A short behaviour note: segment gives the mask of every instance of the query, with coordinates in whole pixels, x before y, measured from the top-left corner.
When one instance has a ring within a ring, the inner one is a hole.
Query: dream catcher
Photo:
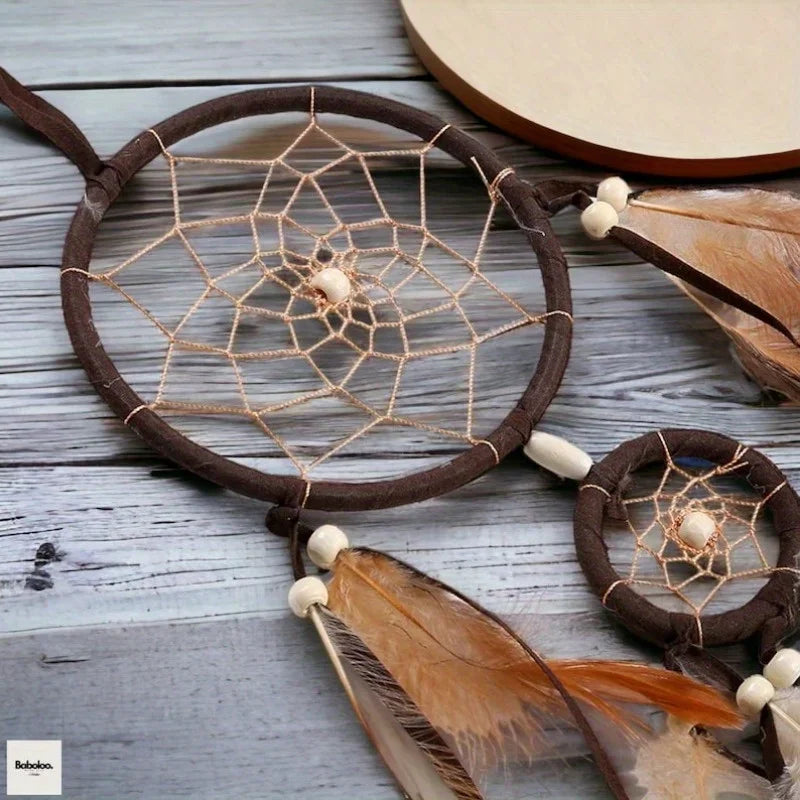
[[[230,489],[293,508],[353,510],[410,503],[448,491],[476,477],[521,443],[556,391],[568,357],[571,325],[570,301],[564,261],[544,215],[516,176],[473,140],[430,115],[366,95],[329,88],[303,87],[236,94],[186,111],[135,138],[91,181],[67,237],[62,280],[65,316],[75,348],[98,390],[127,425],[167,457]],[[129,180],[154,159],[160,159],[170,182],[162,199],[170,211],[153,238],[121,260],[91,258],[100,222]],[[145,395],[135,392],[97,341],[89,289],[110,290],[136,312],[155,337],[161,360]],[[297,111],[306,118],[270,158],[215,158],[181,154],[181,140],[229,119]],[[460,160],[474,170],[483,213],[467,237],[473,249],[465,256],[434,232],[430,167],[436,151]],[[324,479],[333,457],[357,454],[363,439],[390,429],[416,458],[398,459],[400,473],[423,461],[424,449],[453,454],[411,474],[377,481]],[[267,473],[222,457],[177,431],[180,420],[212,417],[245,426],[279,471]],[[537,334],[540,330],[538,366],[521,397],[497,418],[497,395],[487,396],[503,377],[491,373],[482,355],[509,336],[531,345]],[[519,247],[527,240],[539,259],[544,309],[532,312],[497,283],[507,276],[497,264],[494,238],[509,233],[526,270],[531,258]],[[365,152],[338,140],[320,121],[325,114],[378,120],[422,139],[410,146]],[[385,204],[378,184],[400,164],[415,176],[417,195],[396,219]],[[220,218],[192,199],[192,179],[214,185],[236,180],[235,209]],[[424,368],[444,376],[441,420],[419,412],[414,384]],[[194,281],[198,292],[187,308],[174,307],[162,265],[167,258],[176,280]],[[316,417],[339,436],[317,442],[306,429]],[[493,230],[502,205],[506,209],[506,231]],[[490,311],[478,318],[476,303]],[[159,281],[148,296],[148,280]]]
[[[579,560],[590,584],[603,603],[631,632],[664,649],[666,663],[737,694],[738,706],[748,718],[763,713],[765,759],[770,777],[779,782],[778,798],[797,798],[797,748],[800,743],[800,720],[797,715],[800,652],[779,646],[797,627],[797,588],[800,575],[800,501],[779,470],[763,455],[721,435],[689,430],[663,430],[626,443],[591,468],[581,484],[575,516],[575,539]],[[756,637],[765,673],[742,680],[704,649],[729,645]],[[691,786],[686,773],[675,770],[674,796],[685,796]],[[708,774],[708,785],[724,790],[723,775]]]
[[[723,436],[705,432],[675,430],[658,432],[624,444],[594,467],[589,456],[562,439],[536,431],[524,449],[533,460],[561,477],[582,481],[576,514],[575,533],[579,560],[594,591],[633,633],[665,649],[665,663],[735,694],[740,708],[750,718],[761,713],[766,767],[780,798],[795,798],[799,791],[797,759],[800,736],[797,705],[800,652],[779,645],[797,629],[800,538],[797,497],[779,470],[762,455]],[[581,209],[582,226],[592,238],[611,237],[663,270],[726,331],[744,368],[765,388],[775,389],[793,400],[797,398],[800,281],[797,277],[798,201],[790,195],[748,189],[646,190],[634,195],[621,178],[608,178],[595,187],[562,181],[537,187],[542,205],[554,212],[571,203]],[[758,636],[764,674],[742,678],[704,649],[732,644]],[[698,777],[678,767],[704,740],[678,740],[679,731],[670,731],[662,742],[676,758],[672,788],[662,781],[662,790],[678,798],[698,793]],[[736,785],[709,761],[703,769],[706,793],[728,792]],[[642,783],[647,761],[636,762]]]
[[[797,714],[800,672],[800,651],[779,647],[797,629],[798,587],[800,583],[800,500],[776,466],[760,453],[716,433],[678,429],[659,431],[625,443],[597,464],[583,451],[559,437],[535,431],[524,450],[531,459],[559,477],[581,481],[575,515],[575,537],[578,559],[590,584],[603,603],[632,633],[664,649],[666,664],[734,696],[745,719],[763,714],[765,774],[777,783],[777,796],[757,776],[762,770],[749,764],[749,776],[741,759],[700,731],[675,723],[643,745],[631,771],[625,777],[628,785],[644,791],[647,798],[726,797],[733,791],[744,797],[792,799],[798,797],[797,749],[800,744],[800,719]],[[703,648],[731,645],[757,636],[764,673],[743,679]]]
[[[1,72],[0,98],[79,167],[88,184],[66,238],[61,276],[64,314],[75,350],[95,388],[123,422],[162,455],[220,486],[271,503],[268,528],[288,539],[295,582],[290,593],[290,608],[313,623],[359,718],[405,793],[410,798],[480,798],[487,774],[513,761],[527,762],[558,751],[559,734],[572,728],[585,737],[616,798],[631,797],[609,752],[612,738],[624,753],[654,753],[663,739],[646,716],[646,708],[666,710],[684,748],[697,746],[696,728],[737,728],[739,713],[719,691],[682,675],[628,663],[546,662],[500,620],[448,587],[383,553],[350,546],[341,530],[327,524],[313,532],[299,519],[303,510],[344,511],[385,508],[436,496],[473,480],[526,441],[558,388],[568,357],[572,320],[566,264],[547,220],[554,209],[586,194],[583,188],[551,184],[531,188],[476,141],[427,113],[371,95],[325,87],[262,89],[223,97],[186,110],[140,134],[113,157],[102,162],[73,122]],[[232,147],[236,120],[252,115],[301,115],[275,134]],[[474,229],[453,231],[437,229],[437,209],[455,198]],[[388,180],[414,178],[406,207],[391,207],[383,187]],[[361,147],[355,121],[380,127],[386,147]],[[435,415],[421,408],[419,382],[442,385]],[[307,543],[312,562],[334,574],[328,582],[305,574],[302,546]],[[115,210],[137,205],[135,231],[121,231]],[[512,277],[525,269],[523,297]],[[726,758],[710,746],[703,751],[710,760]],[[542,282],[537,308],[533,280]],[[364,458],[378,447],[384,458]],[[752,778],[741,768],[740,786]]]

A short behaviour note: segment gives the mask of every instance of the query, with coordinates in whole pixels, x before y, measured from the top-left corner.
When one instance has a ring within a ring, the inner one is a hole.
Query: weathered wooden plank
[[[281,80],[318,80],[332,77],[349,78],[377,76],[408,77],[424,74],[406,39],[397,5],[389,0],[345,0],[336,3],[335,13],[325,0],[302,0],[289,6],[279,0],[267,0],[256,5],[244,0],[159,3],[152,0],[132,6],[120,6],[99,0],[82,3],[79,21],[69,1],[12,3],[3,10],[3,66],[27,84],[63,86],[132,83],[172,84],[182,82],[259,82]]]
[[[11,686],[26,688],[14,693],[15,701],[0,707],[0,734],[5,738],[59,738],[63,739],[65,797],[155,798],[159,797],[224,798],[245,796],[264,799],[321,797],[354,800],[395,800],[398,791],[356,722],[310,627],[285,615],[279,619],[263,617],[184,625],[165,624],[44,634],[6,639],[0,657],[0,673]],[[560,751],[558,760],[500,777],[491,797],[542,796],[559,800],[608,796],[579,742],[570,753]],[[564,617],[550,627],[549,639],[566,643],[580,640],[590,629],[582,620]],[[617,637],[606,636],[610,652],[619,652]]]
[[[263,530],[265,505],[147,468],[64,467],[5,470],[7,488],[0,493],[0,505],[13,515],[2,528],[0,629],[17,631],[51,627],[54,604],[62,627],[254,613],[284,610],[289,575],[284,541],[276,539]],[[426,519],[448,519],[448,534],[433,526],[421,525],[417,507],[353,515],[311,515],[311,520],[338,519],[357,541],[409,559],[502,610],[518,612],[533,604],[540,613],[584,612],[596,608],[577,569],[572,547],[570,518],[574,491],[542,491],[550,482],[520,457],[453,495],[427,502]],[[62,559],[46,566],[54,588],[33,593],[28,585],[35,553],[44,542],[54,543]],[[21,501],[36,492],[36,506]],[[97,604],[98,591],[108,600]],[[504,523],[495,524],[501,512]]]
[[[17,122],[5,108],[0,105],[0,167],[4,179],[0,191],[0,266],[59,264],[62,242],[73,210],[82,192],[82,183],[72,165]],[[75,120],[101,155],[110,156],[134,136],[163,119],[189,106],[220,95],[253,87],[249,86],[160,88],[118,90],[48,91],[40,93]],[[585,173],[586,169],[548,157],[483,124],[431,82],[364,81],[338,84],[396,99],[438,114],[446,121],[460,126],[497,151],[527,178],[540,179],[547,176]],[[286,137],[286,129],[275,131],[274,122],[266,118],[250,118],[222,128],[213,140],[230,155],[245,156],[259,146],[259,137],[266,139],[268,147],[275,136]],[[579,253],[588,249],[580,238],[573,236],[564,246],[577,245]],[[394,204],[406,202],[407,183],[402,192],[392,198]],[[458,215],[451,215],[451,224],[457,227]]]
[[[73,210],[82,192],[82,183],[72,165],[17,122],[6,109],[0,105],[0,170],[4,178],[0,190],[0,267],[23,265],[54,265],[60,263],[61,247]],[[40,93],[75,120],[101,155],[110,156],[135,135],[180,110],[225,93],[253,87],[251,86],[160,88],[116,90],[48,91]],[[590,167],[552,157],[487,126],[457,104],[434,83],[418,81],[366,81],[336,85],[368,91],[428,110],[467,131],[494,150],[526,180],[536,181],[552,177],[601,178],[605,173]],[[632,263],[631,255],[610,244],[589,242],[574,224],[570,213],[559,216],[553,223],[572,265]],[[270,126],[262,117],[236,122],[234,145],[242,155],[252,150],[259,134],[269,136]],[[759,183],[765,187],[797,189],[797,178],[784,176]],[[411,202],[408,183],[392,199],[394,203]],[[459,208],[454,208],[449,223],[457,230],[459,226]],[[231,148],[224,127],[216,141]]]
[[[3,470],[0,504],[7,517],[0,530],[0,631],[15,632],[43,629],[172,620],[283,611],[289,578],[285,543],[263,530],[266,506],[175,475],[139,467],[91,467],[23,468]],[[554,482],[519,455],[462,490],[417,506],[350,515],[311,514],[309,522],[335,521],[345,526],[354,542],[389,551],[452,584],[501,613],[572,614],[599,613],[598,603],[588,590],[573,553],[571,518],[576,498],[574,485]],[[728,608],[752,595],[760,583],[744,580],[725,589],[724,604]],[[34,573],[34,557],[45,542],[55,546],[60,558]],[[769,554],[775,541],[765,537],[765,552]],[[788,472],[790,479],[800,476],[797,466]]]

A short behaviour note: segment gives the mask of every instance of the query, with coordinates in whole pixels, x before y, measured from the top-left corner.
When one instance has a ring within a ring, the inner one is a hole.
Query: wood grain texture
[[[311,795],[352,800],[395,800],[398,795],[394,784],[360,728],[328,664],[312,655],[320,647],[312,630],[292,619],[261,617],[214,622],[111,628],[19,638],[5,642],[0,661],[5,680],[37,686],[35,691],[24,692],[3,715],[4,731],[18,738],[57,737],[64,738],[64,796],[70,798],[98,797],[129,798],[184,797],[206,799],[247,797],[304,799]],[[558,760],[536,766],[538,795],[560,799],[605,797],[599,778],[577,742],[572,752],[563,752]],[[586,634],[588,626],[573,618],[559,627],[575,639]],[[520,796],[505,778],[496,796]]]
[[[265,0],[261,2],[208,0],[159,2],[150,0],[131,5],[100,0],[81,2],[79,16],[70,0],[35,0],[29,3],[12,1],[4,7],[2,65],[28,85],[75,86],[118,84],[145,84],[168,85],[183,82],[241,83],[283,80],[319,80],[327,78],[412,77],[424,73],[407,42],[394,0],[342,0],[333,7],[324,0]]]
[[[71,352],[60,314],[57,271],[64,232],[82,187],[73,167],[0,111],[0,572],[0,738],[64,738],[66,798],[305,798],[312,794],[330,800],[390,800],[396,791],[354,721],[311,631],[284,611],[288,574],[284,544],[263,531],[264,507],[197,481],[155,458],[98,400]],[[732,363],[724,336],[659,274],[608,243],[591,243],[580,234],[575,215],[566,213],[554,221],[571,266],[576,309],[575,349],[564,386],[545,417],[543,428],[568,437],[599,457],[622,440],[664,424],[719,429],[760,447],[796,480],[800,480],[800,426],[796,409],[768,405]],[[404,558],[508,617],[547,656],[659,658],[615,627],[586,588],[571,545],[572,487],[550,480],[517,455],[478,482],[424,505],[340,518],[355,540]],[[223,6],[198,5],[168,4],[137,7],[152,34],[124,46],[135,13],[96,0],[93,25],[67,26],[57,7],[15,3],[5,35],[6,65],[27,81],[133,81],[224,80],[371,75],[404,76],[398,65],[408,54],[393,5],[343,2],[330,26],[357,45],[343,48],[317,32],[322,4],[262,9],[270,27],[236,25],[253,39],[198,41],[198,17],[207,27]],[[132,135],[174,112],[228,88],[177,87],[48,91],[44,95],[75,119],[101,154],[111,154]],[[472,132],[531,180],[592,172],[554,159],[481,124],[427,80],[372,80],[347,84],[410,102]],[[607,796],[593,769],[580,757],[535,773],[537,797],[599,799]],[[264,75],[239,68],[256,38],[262,46]],[[164,47],[166,19],[186,27],[184,42]],[[456,202],[442,221],[462,236],[465,214]],[[122,213],[116,235],[134,238],[140,221]],[[395,32],[394,49],[378,36],[351,37],[352,28]],[[100,37],[116,44],[105,58],[83,56]],[[48,541],[59,558],[42,565],[36,577],[35,554]],[[422,381],[422,402],[436,402],[437,380]],[[408,183],[400,176],[390,199],[406,203]],[[722,655],[748,669],[745,652],[735,649]],[[798,188],[798,178],[782,178],[762,185]],[[496,796],[526,796],[510,782]],[[232,454],[246,453],[236,438],[226,444]],[[378,445],[355,462],[384,456]],[[33,48],[33,30],[52,46]],[[31,577],[53,588],[31,589]]]

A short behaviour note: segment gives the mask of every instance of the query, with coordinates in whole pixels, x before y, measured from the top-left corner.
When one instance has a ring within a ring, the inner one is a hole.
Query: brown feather
[[[794,402],[800,402],[800,350],[772,327],[735,308],[697,289],[673,276],[668,277],[716,322],[732,340],[737,357],[743,369],[763,388],[779,392]]]
[[[684,262],[688,269],[680,274],[673,269],[667,270],[676,284],[719,324],[732,339],[743,367],[763,387],[776,390],[796,401],[800,400],[800,214],[800,200],[788,194],[757,189],[727,189],[705,190],[655,189],[640,193],[620,214],[619,228],[630,231]]]
[[[314,624],[359,720],[408,800],[482,800],[482,794],[450,747],[361,639],[327,608],[314,606],[309,611],[309,616]]]
[[[738,728],[742,723],[740,716],[730,703],[716,691],[696,681],[677,673],[634,663],[609,661],[567,662],[554,661],[550,663],[552,669],[573,695],[590,703],[593,695],[614,703],[630,703],[656,706],[678,719],[690,724],[708,727]]]
[[[493,616],[443,584],[386,555],[368,550],[342,550],[334,566],[334,576],[329,585],[329,608],[366,642],[435,728],[452,737],[468,769],[476,764],[475,749],[487,756],[484,761],[504,760],[510,740],[528,758],[540,753],[545,746],[540,727],[542,716],[556,717],[569,723],[572,716],[558,692],[513,633]],[[719,693],[680,675],[635,664],[598,663],[555,662],[550,666],[574,698],[632,734],[636,729],[635,717],[621,704],[636,703],[654,704],[678,714],[688,722],[713,727],[739,726],[739,716]]]
[[[713,189],[709,190],[655,189],[640,193],[621,213],[619,224],[660,246],[701,272],[713,277],[767,311],[791,330],[796,329],[800,319],[800,310],[796,301],[800,287],[800,200],[788,194],[757,189]],[[795,299],[794,303],[787,302],[787,294]]]

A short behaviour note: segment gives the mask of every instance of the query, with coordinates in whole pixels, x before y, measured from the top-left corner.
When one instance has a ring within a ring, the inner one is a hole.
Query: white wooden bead
[[[289,607],[296,616],[303,618],[307,616],[309,608],[315,604],[326,605],[328,601],[328,593],[326,585],[320,578],[313,576],[307,576],[296,581],[289,590],[288,597]]]
[[[607,235],[611,228],[618,224],[619,220],[617,212],[612,205],[607,202],[600,200],[596,200],[581,213],[581,223],[586,233],[593,239],[602,239]]]
[[[678,531],[678,535],[681,540],[691,547],[697,550],[701,550],[706,546],[716,530],[716,523],[712,516],[702,511],[691,511],[684,517],[679,526]]]
[[[597,189],[597,199],[605,202],[611,205],[614,209],[618,213],[624,210],[627,205],[628,197],[631,192],[630,188],[626,181],[620,177],[616,176],[607,178],[600,182]]]
[[[339,553],[349,547],[349,541],[345,533],[337,526],[326,524],[315,529],[308,540],[307,549],[308,556],[314,564],[322,569],[331,569]]]
[[[741,711],[747,716],[755,716],[774,698],[775,690],[773,684],[762,675],[753,675],[743,681],[736,693],[736,702]]]
[[[560,437],[540,431],[534,431],[523,449],[526,455],[537,464],[561,477],[579,481],[584,479],[591,469],[593,463],[591,457],[575,445]]]
[[[310,282],[311,287],[321,290],[330,302],[335,304],[341,302],[349,296],[351,289],[351,282],[348,276],[341,270],[335,267],[326,267],[313,276]]]
[[[773,657],[763,670],[764,677],[777,689],[785,689],[794,685],[800,678],[800,651],[793,649],[780,649]]]

